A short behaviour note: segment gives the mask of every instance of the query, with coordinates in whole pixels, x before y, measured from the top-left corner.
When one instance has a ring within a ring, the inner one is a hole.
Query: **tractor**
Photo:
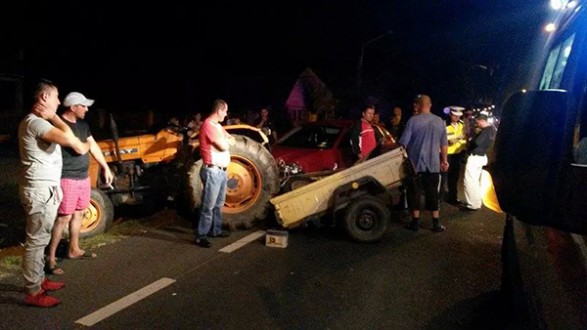
[[[202,163],[199,153],[199,142],[197,132],[189,136],[187,127],[168,125],[154,134],[144,134],[119,138],[113,116],[109,115],[113,138],[97,141],[114,176],[114,182],[108,186],[104,184],[99,164],[92,158],[89,170],[92,185],[90,205],[84,214],[82,224],[81,237],[85,238],[97,235],[107,230],[113,221],[115,207],[125,205],[141,205],[142,209],[164,204],[168,200],[175,200],[184,215],[194,218],[201,203],[202,184],[199,174]],[[269,149],[267,135],[257,128],[247,125],[231,125],[224,128],[235,137],[236,143],[230,147],[231,162],[227,170],[228,179],[225,205],[223,209],[223,225],[233,230],[240,227],[249,228],[254,222],[265,218],[268,212],[269,201],[279,190],[279,169]]]

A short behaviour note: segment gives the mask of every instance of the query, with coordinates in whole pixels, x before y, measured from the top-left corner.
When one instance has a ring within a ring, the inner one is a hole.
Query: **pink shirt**
[[[209,165],[216,165],[224,167],[228,166],[230,162],[230,155],[229,150],[221,151],[214,146],[213,141],[217,141],[221,139],[227,139],[228,134],[220,124],[207,118],[202,125],[200,129],[199,139],[200,143],[200,152],[204,164]]]

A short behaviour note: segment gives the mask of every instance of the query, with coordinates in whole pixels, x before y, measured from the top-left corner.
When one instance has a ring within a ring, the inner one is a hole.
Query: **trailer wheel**
[[[298,176],[300,177],[295,177],[289,178],[282,188],[283,193],[284,192],[289,192],[295,190],[316,181],[312,179],[312,178],[304,176]]]
[[[270,152],[259,143],[245,136],[233,135],[235,139],[235,144],[230,146],[231,162],[227,170],[227,180],[226,200],[223,210],[223,223],[232,230],[241,227],[250,228],[254,221],[264,219],[267,215],[270,204],[269,199],[279,191],[279,173],[277,165]],[[202,164],[201,158],[189,166],[186,179],[187,188],[186,195],[190,210],[197,212],[201,204],[201,195],[203,187],[199,174]]]
[[[361,196],[357,199],[349,203],[345,212],[344,219],[344,226],[346,231],[351,238],[360,242],[372,242],[380,240],[387,230],[390,218],[390,213],[384,202],[373,196],[368,195]]]
[[[90,206],[84,211],[82,218],[82,223],[80,233],[80,238],[89,238],[105,232],[109,228],[112,223],[114,215],[114,207],[109,197],[99,189],[93,188],[91,192]]]

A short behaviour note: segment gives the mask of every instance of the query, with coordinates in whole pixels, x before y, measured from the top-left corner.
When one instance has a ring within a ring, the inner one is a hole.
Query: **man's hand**
[[[235,138],[231,135],[228,135],[226,138],[229,145],[234,145],[236,142]]]
[[[46,120],[52,121],[51,120],[56,116],[57,116],[55,111],[47,108],[45,107],[35,107],[32,112],[36,115]]]
[[[113,181],[113,175],[109,167],[105,167],[103,170],[104,177],[106,185],[111,185]]]
[[[448,161],[441,161],[440,167],[442,172],[447,172],[449,167],[449,165]]]

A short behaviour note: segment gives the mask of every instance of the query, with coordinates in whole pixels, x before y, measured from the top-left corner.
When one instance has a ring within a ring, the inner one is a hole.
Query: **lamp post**
[[[361,85],[362,81],[362,73],[364,54],[366,46],[367,46],[372,43],[381,39],[389,34],[392,34],[393,32],[392,30],[388,30],[382,34],[361,44],[361,48],[357,69],[357,87],[358,89]]]

